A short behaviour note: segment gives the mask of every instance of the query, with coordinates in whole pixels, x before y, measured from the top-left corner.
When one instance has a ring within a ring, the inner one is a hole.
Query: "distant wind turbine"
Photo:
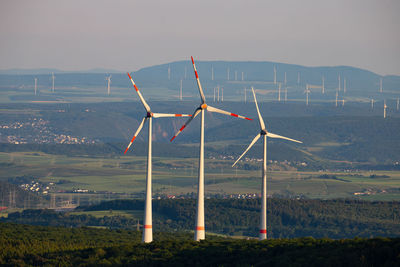
[[[106,77],[107,85],[107,94],[110,95],[111,91],[110,93],[111,87],[110,89],[111,83],[111,79],[112,75]]]
[[[52,72],[52,90],[53,94],[55,90],[55,79],[54,72]]]
[[[239,118],[250,120],[252,119],[219,109],[207,105],[201,84],[199,78],[193,57],[191,57],[193,67],[196,78],[200,96],[201,100],[200,106],[195,110],[193,114],[174,136],[172,137],[171,141],[173,141],[194,118],[201,113],[200,141],[199,169],[197,198],[196,221],[195,230],[195,234],[194,238],[197,242],[205,238],[205,230],[204,207],[204,115],[206,110],[212,112],[214,112]]]
[[[149,125],[148,130],[148,145],[147,168],[146,186],[145,207],[143,227],[143,236],[142,241],[146,243],[152,242],[153,238],[152,231],[152,210],[151,206],[152,194],[152,138],[152,118],[173,117],[186,117],[192,115],[179,114],[153,113],[145,100],[139,90],[129,73],[127,73],[131,81],[133,86],[137,93],[146,111],[146,114],[126,149],[124,153],[125,155],[128,150],[140,132],[144,125],[147,120]]]
[[[38,80],[35,76],[34,81],[34,93],[36,97],[37,94],[37,80]]]
[[[278,100],[280,103],[281,99],[281,84],[279,81],[278,88]]]
[[[310,85],[306,84],[306,90],[304,92],[306,95],[306,106],[308,106],[309,100],[309,93],[311,93],[310,88],[309,90],[309,86]]]
[[[386,118],[387,110],[386,100],[384,100],[384,118]]]
[[[297,140],[275,134],[268,132],[265,125],[264,121],[260,113],[257,102],[255,93],[253,87],[252,90],[255,104],[257,111],[260,127],[261,132],[255,137],[247,148],[242,154],[235,162],[232,167],[236,165],[236,164],[247,152],[257,141],[263,135],[263,159],[262,182],[262,192],[261,211],[260,222],[259,239],[263,240],[267,238],[267,137],[283,139],[299,143],[303,143]]]

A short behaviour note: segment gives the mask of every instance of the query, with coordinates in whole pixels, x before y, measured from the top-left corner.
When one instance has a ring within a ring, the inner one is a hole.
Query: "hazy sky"
[[[114,0],[110,1],[94,0],[0,0],[0,69],[15,68],[58,68],[64,70],[82,70],[94,68],[109,68],[124,71],[134,71],[143,67],[178,60],[189,60],[191,55],[200,60],[241,60],[274,61],[310,66],[327,65],[348,65],[368,69],[382,75],[393,74],[400,75],[400,0],[272,0],[201,0],[197,1],[185,0]]]

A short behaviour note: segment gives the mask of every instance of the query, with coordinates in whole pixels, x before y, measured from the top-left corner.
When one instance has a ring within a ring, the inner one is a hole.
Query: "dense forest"
[[[327,239],[302,238],[292,239],[273,239],[260,242],[255,240],[236,240],[217,237],[207,236],[207,240],[200,242],[191,241],[192,236],[188,234],[166,233],[155,233],[155,239],[159,240],[148,244],[140,243],[140,232],[124,230],[113,230],[86,228],[72,228],[34,226],[0,223],[0,265],[5,266],[151,266],[281,266],[398,266],[400,262],[400,238],[348,239],[337,240]]]
[[[343,238],[385,236],[400,236],[400,202],[374,202],[351,200],[306,200],[268,199],[268,236],[274,238],[291,238],[309,236],[316,238]],[[76,211],[110,211],[110,214],[102,217],[97,217],[87,214],[62,213],[51,210],[25,210],[21,212],[10,213],[7,218],[2,218],[1,222],[27,223],[25,224],[72,227],[91,226],[99,226],[123,229],[137,229],[137,219],[119,215],[113,215],[112,210],[143,211],[143,200],[113,200],[90,206],[78,207]],[[207,199],[205,203],[206,231],[228,235],[239,235],[256,237],[259,229],[259,218],[260,204],[259,199]],[[154,215],[153,226],[155,230],[165,232],[190,231],[194,228],[195,208],[195,199],[175,200],[162,199],[153,201],[153,211]]]

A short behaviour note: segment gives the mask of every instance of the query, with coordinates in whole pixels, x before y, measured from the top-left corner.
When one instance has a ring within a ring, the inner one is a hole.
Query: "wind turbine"
[[[55,79],[54,72],[52,72],[52,90],[53,94],[55,90]]]
[[[384,100],[384,118],[386,118],[387,110],[386,112],[387,109],[386,100]]]
[[[37,94],[37,80],[38,80],[35,76],[34,81],[34,93],[36,97]]]
[[[110,95],[110,91],[111,79],[112,75],[106,77],[107,85],[107,94]]]
[[[309,100],[309,93],[311,93],[310,88],[309,90],[309,86],[310,85],[306,84],[306,89],[304,93],[306,94],[306,106],[308,106]]]
[[[146,186],[145,207],[143,227],[143,236],[142,241],[146,243],[152,242],[152,207],[151,209],[152,192],[151,188],[152,184],[152,118],[171,117],[177,117],[190,116],[192,115],[181,114],[177,114],[155,113],[151,112],[150,106],[146,102],[132,78],[130,74],[127,73],[131,81],[133,86],[137,93],[146,111],[146,115],[143,119],[125,151],[124,154],[128,151],[133,142],[140,132],[144,125],[147,120],[149,124],[148,131],[148,146],[147,169]]]
[[[281,83],[279,83],[278,86],[278,100],[280,103],[281,99]]]
[[[173,141],[194,118],[201,113],[200,141],[199,167],[198,186],[197,193],[198,197],[197,199],[196,218],[195,233],[194,237],[195,241],[199,241],[205,239],[205,231],[204,208],[204,115],[206,110],[212,112],[214,112],[249,120],[253,120],[252,119],[239,115],[219,109],[207,105],[203,91],[194,61],[193,57],[191,57],[193,67],[196,78],[200,96],[201,100],[200,106],[195,110],[193,114],[180,129],[172,138],[171,141]]]
[[[261,207],[260,226],[259,239],[263,240],[267,238],[267,137],[274,138],[278,138],[287,140],[299,143],[303,142],[286,137],[271,133],[267,131],[263,118],[261,116],[258,106],[255,93],[252,87],[254,99],[258,115],[261,132],[255,137],[247,148],[242,154],[235,162],[232,167],[236,165],[236,164],[247,152],[257,141],[263,135],[263,160],[262,183],[262,196]]]

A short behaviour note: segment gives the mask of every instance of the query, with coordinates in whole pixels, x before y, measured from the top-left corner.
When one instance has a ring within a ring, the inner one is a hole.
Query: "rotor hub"
[[[267,130],[266,129],[262,129],[260,133],[262,135],[267,135]]]
[[[149,118],[153,116],[153,113],[151,112],[147,112],[147,117]]]
[[[205,103],[201,105],[200,108],[203,110],[207,108],[207,103],[206,105]]]

